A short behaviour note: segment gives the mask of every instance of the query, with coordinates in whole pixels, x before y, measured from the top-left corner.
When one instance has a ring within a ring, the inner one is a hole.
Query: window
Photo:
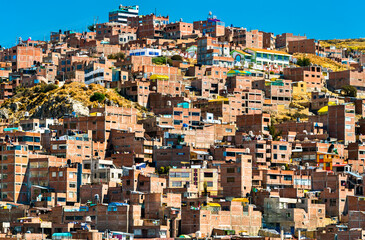
[[[69,192],[68,196],[70,197],[68,198],[74,198],[74,192]]]
[[[330,206],[336,206],[337,200],[335,199],[330,199]]]
[[[182,182],[180,181],[173,181],[172,183],[172,187],[182,187]]]
[[[235,178],[233,177],[228,177],[227,179],[227,183],[231,183],[235,182]]]
[[[72,172],[69,173],[69,177],[70,179],[74,178],[74,173]]]
[[[284,146],[280,145],[279,148],[279,150],[286,151],[287,150],[287,146]]]
[[[291,181],[292,180],[292,176],[284,176],[284,180],[287,181]]]
[[[56,172],[52,172],[52,177],[56,177],[57,175],[57,173]]]
[[[262,144],[256,144],[256,148],[259,149],[264,149],[264,145]]]
[[[63,172],[59,172],[59,177],[63,177]]]
[[[227,173],[235,173],[235,168],[227,168]]]
[[[207,181],[207,187],[213,187],[213,182],[209,181],[208,183]]]
[[[205,173],[204,172],[204,177],[207,178],[212,178],[213,177],[213,173],[209,172]]]

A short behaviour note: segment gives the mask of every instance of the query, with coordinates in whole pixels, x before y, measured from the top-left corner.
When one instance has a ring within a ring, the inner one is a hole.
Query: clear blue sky
[[[50,31],[67,30],[73,30],[80,31],[85,30],[86,26],[93,23],[94,17],[99,17],[99,22],[108,22],[108,11],[117,8],[119,4],[128,5],[139,4],[141,14],[148,14],[154,12],[156,7],[158,14],[170,16],[170,21],[176,21],[181,18],[188,22],[205,19],[210,11],[220,19],[225,22],[227,26],[231,24],[249,29],[258,29],[279,34],[285,32],[292,32],[296,34],[305,34],[309,37],[318,39],[351,38],[365,37],[365,25],[363,14],[365,7],[365,0],[342,1],[338,0],[308,0],[302,1],[284,0],[278,1],[266,0],[254,1],[232,0],[221,1],[213,0],[160,0],[156,1],[148,0],[140,0],[136,1],[128,0],[119,1],[113,0],[62,0],[58,1],[40,0],[36,1],[22,0],[2,0],[0,5],[2,10],[0,16],[0,45],[9,47],[15,44],[17,37],[37,39],[41,40],[48,39]]]

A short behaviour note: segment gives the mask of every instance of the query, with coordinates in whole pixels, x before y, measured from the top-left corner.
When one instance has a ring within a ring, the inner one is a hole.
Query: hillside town
[[[140,15],[140,6],[120,6],[110,10],[108,22],[90,24],[87,31],[59,30],[50,33],[47,41],[20,38],[14,46],[0,50],[0,239],[53,240],[152,239],[256,240],[283,239],[352,240],[365,239],[365,50],[332,46],[306,36],[289,33],[276,34],[227,24],[210,12],[192,22],[172,21],[168,15]]]

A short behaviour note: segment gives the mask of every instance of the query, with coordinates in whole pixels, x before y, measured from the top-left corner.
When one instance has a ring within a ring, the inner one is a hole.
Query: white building
[[[125,26],[127,26],[127,21],[128,17],[137,17],[139,13],[139,6],[126,6],[120,5],[119,8],[110,12],[109,13],[109,22],[116,22],[120,23]]]
[[[162,53],[160,49],[144,48],[145,49],[141,49],[131,50],[130,52],[130,56],[144,56],[153,57],[157,57],[162,55]]]

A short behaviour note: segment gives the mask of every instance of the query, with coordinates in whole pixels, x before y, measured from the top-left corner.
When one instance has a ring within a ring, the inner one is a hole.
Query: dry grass
[[[334,71],[339,71],[348,70],[349,68],[348,66],[337,62],[327,58],[318,56],[313,54],[300,53],[296,53],[292,56],[298,59],[304,57],[309,58],[311,63],[314,64],[321,66],[325,68],[328,68]]]
[[[30,117],[31,116],[36,113],[40,106],[45,105],[51,105],[53,109],[69,109],[73,101],[78,101],[84,106],[89,108],[107,105],[117,105],[121,107],[133,107],[139,110],[140,114],[147,111],[143,108],[135,103],[128,100],[121,96],[113,89],[107,89],[97,84],[85,85],[84,83],[72,82],[61,87],[47,92],[42,92],[39,85],[32,88],[21,89],[14,97],[4,102],[0,107],[9,110],[10,119],[19,119],[23,117],[25,112],[29,112]],[[105,100],[101,103],[97,102],[90,102],[90,96],[97,92],[101,93],[106,96]],[[15,104],[17,107],[16,111],[13,111]]]
[[[362,38],[358,39],[340,39],[328,40],[320,41],[320,45],[324,47],[335,46],[338,48],[345,48],[353,50],[358,50],[364,52],[365,52],[365,38]]]

